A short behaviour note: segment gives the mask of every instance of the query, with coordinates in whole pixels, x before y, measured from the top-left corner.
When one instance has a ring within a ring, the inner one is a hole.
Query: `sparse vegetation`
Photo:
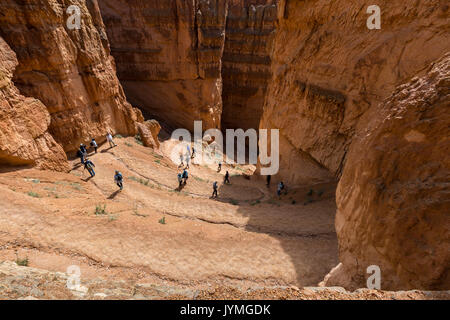
[[[137,144],[142,145],[143,145],[143,142],[141,137],[140,134],[136,134],[135,136],[135,140]]]
[[[123,138],[123,136],[119,134],[117,134],[113,137],[118,139]]]
[[[26,257],[23,259],[18,256],[17,251],[16,253],[16,261],[15,261],[18,266],[27,266],[29,265],[29,261],[28,257]]]
[[[132,147],[133,145],[131,143],[127,142],[125,142],[125,145],[129,147]]]
[[[160,164],[161,164],[161,161],[158,159],[154,161],[155,163]]]
[[[36,198],[40,198],[40,195],[37,193],[31,191],[27,193],[29,196]]]
[[[139,183],[146,186],[149,186],[149,181],[150,183],[149,179],[145,179],[139,178],[132,176],[130,176],[129,179],[131,180]]]
[[[166,225],[166,221],[164,216],[163,218],[162,218],[158,221],[159,223],[164,225],[165,223]]]
[[[252,201],[251,206],[253,206],[259,204],[260,204],[260,200],[257,200],[253,202]]]
[[[314,192],[313,189],[310,189],[308,193],[307,192],[307,196],[312,196]]]
[[[40,180],[38,179],[33,179],[32,182],[36,184],[39,184],[40,182]]]
[[[239,205],[239,201],[234,199],[231,199],[230,202],[232,205]]]
[[[200,182],[204,182],[205,180],[197,176],[194,176],[194,179]]]
[[[102,205],[97,205],[95,211],[95,215],[106,215],[108,214],[106,210],[106,205],[103,205],[103,208]]]

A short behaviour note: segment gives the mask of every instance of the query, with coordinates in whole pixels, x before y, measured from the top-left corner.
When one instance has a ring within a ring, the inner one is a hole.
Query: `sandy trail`
[[[74,169],[68,174],[27,169],[0,173],[0,191],[4,200],[0,210],[0,260],[15,260],[15,251],[21,256],[29,256],[30,266],[64,273],[70,264],[80,265],[84,278],[128,279],[197,287],[230,284],[254,286],[271,285],[289,285],[302,286],[317,285],[328,271],[337,264],[337,242],[334,230],[334,184],[294,187],[280,200],[274,197],[275,183],[269,190],[263,182],[252,178],[248,180],[239,175],[247,168],[225,168],[219,173],[203,165],[191,165],[189,182],[181,191],[177,191],[177,166],[168,159],[136,143],[134,138],[117,139],[118,147],[112,149],[102,146],[97,154],[91,156],[97,175],[92,179],[87,179],[88,174],[78,165],[78,159],[72,162]],[[113,180],[115,170],[122,171],[125,187],[120,193]],[[213,180],[220,183],[219,200],[210,199]],[[222,185],[224,170],[230,170],[232,185]],[[164,216],[165,224],[158,223]],[[311,188],[314,195],[307,195]]]

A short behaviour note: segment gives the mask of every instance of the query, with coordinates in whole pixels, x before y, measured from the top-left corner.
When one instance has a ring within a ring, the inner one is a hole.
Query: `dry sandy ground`
[[[0,175],[0,191],[2,198],[0,209],[0,262],[28,258],[28,266],[52,272],[65,272],[70,265],[80,266],[82,282],[97,281],[124,281],[132,286],[143,284],[188,291],[231,287],[244,290],[251,288],[290,286],[300,287],[317,285],[338,262],[336,236],[334,230],[335,201],[334,196],[335,184],[294,187],[279,200],[275,195],[275,181],[270,189],[253,177],[248,181],[240,174],[248,168],[234,168],[224,167],[221,173],[202,165],[191,165],[189,182],[181,191],[177,190],[177,166],[168,159],[140,145],[132,138],[117,139],[118,146],[112,149],[102,146],[97,154],[91,156],[97,175],[90,180],[77,159],[72,162],[74,168],[69,174],[29,169],[2,171]],[[115,170],[122,171],[125,189],[119,192],[113,180]],[[210,199],[214,180],[220,181],[218,200]],[[232,185],[222,185],[224,170],[230,170]],[[216,298],[220,296],[205,292],[203,298]],[[150,295],[164,298],[170,293]],[[166,224],[160,223],[163,217]]]

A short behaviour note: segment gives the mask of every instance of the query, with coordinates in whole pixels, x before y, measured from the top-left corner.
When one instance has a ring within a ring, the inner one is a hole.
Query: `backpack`
[[[188,173],[189,172],[185,171],[183,173],[183,178],[188,178]]]
[[[123,178],[121,173],[117,173],[119,174],[116,174],[115,178],[119,181],[122,181]]]

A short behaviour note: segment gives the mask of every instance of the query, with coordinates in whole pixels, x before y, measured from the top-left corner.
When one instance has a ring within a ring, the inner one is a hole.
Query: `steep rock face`
[[[278,24],[272,55],[272,78],[269,85],[260,128],[280,128],[280,177],[292,183],[332,179],[341,175],[347,152],[361,115],[371,107],[377,105],[392,93],[395,87],[418,73],[450,49],[448,38],[448,6],[445,1],[437,0],[422,2],[413,1],[399,2],[387,0],[376,2],[381,9],[381,30],[369,30],[366,25],[368,4],[361,0],[338,1],[321,0],[291,1],[283,0],[278,3]]]
[[[118,76],[132,105],[138,106],[151,117],[162,121],[168,126],[174,128],[181,127],[193,130],[193,120],[203,120],[204,127],[215,128],[220,127],[220,117],[222,110],[222,101],[221,60],[225,35],[225,0],[212,1],[202,0],[179,1],[175,0],[152,1],[142,0],[99,0],[100,5],[114,56],[118,67]]]
[[[261,118],[268,81],[271,77],[271,60],[270,55],[274,38],[277,16],[276,1],[265,0],[253,1],[248,0],[242,1],[230,1],[226,26],[226,32],[222,71],[223,83],[223,102],[222,125],[223,129],[230,128],[240,128],[245,129],[252,128],[257,129]]]
[[[18,63],[16,56],[4,40],[0,36],[0,164],[13,165],[35,165],[44,169],[51,169],[64,170],[68,169],[66,156],[63,150],[54,140],[47,130],[50,123],[50,116],[45,106],[39,100],[22,96],[12,81],[13,73]]]
[[[350,148],[345,168],[337,190],[337,206],[336,229],[338,234],[341,265],[330,274],[327,285],[339,284],[348,287],[365,286],[366,268],[371,265],[378,265],[381,270],[381,289],[450,289],[450,197],[450,158],[450,53],[445,58],[434,64],[425,77],[412,79],[409,83],[398,87],[390,98],[379,107],[373,106],[361,120],[369,122],[355,137]]]
[[[143,121],[142,116],[127,103],[122,89],[115,74],[114,62],[109,53],[109,47],[96,0],[78,0],[69,4],[62,0],[53,1],[45,0],[3,0],[0,4],[0,34],[16,54],[19,63],[14,74],[14,82],[22,94],[39,99],[47,108],[51,116],[49,131],[57,142],[62,145],[65,151],[74,151],[81,141],[82,143],[93,137],[103,140],[107,130],[124,134],[136,134],[136,121]],[[66,10],[72,4],[77,5],[81,12],[81,29],[69,30],[66,23],[69,17]]]

